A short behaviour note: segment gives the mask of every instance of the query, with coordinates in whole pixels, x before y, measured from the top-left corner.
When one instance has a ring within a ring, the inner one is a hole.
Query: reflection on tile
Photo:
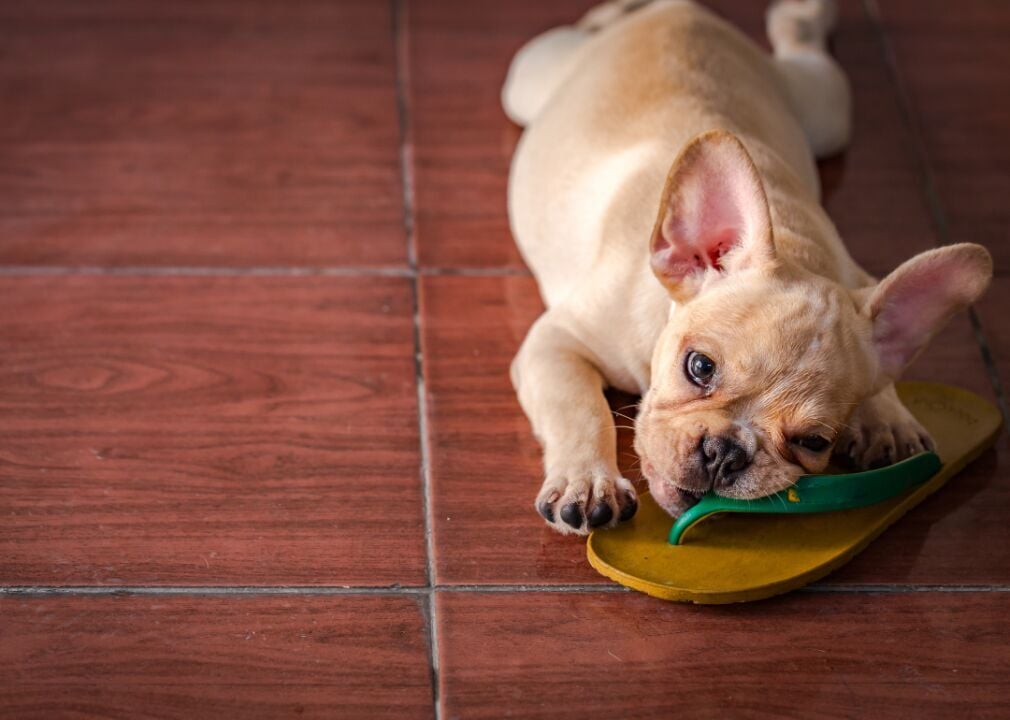
[[[913,717],[1000,716],[1010,713],[1010,658],[1005,649],[1007,634],[1002,620],[1007,604],[1004,594],[934,593],[889,594],[801,593],[755,604],[709,607],[665,603],[639,594],[591,593],[443,594],[438,598],[441,696],[446,717],[493,718],[505,713],[524,718],[553,718],[559,715],[630,718],[759,716],[764,717]]]
[[[419,584],[425,580],[409,282],[397,279],[292,277],[53,277],[0,278],[6,311],[0,315],[0,503],[5,518],[0,528],[0,581],[7,584]]]
[[[5,50],[0,89],[4,109],[0,122],[0,262],[20,264],[197,266],[356,265],[405,264],[393,48],[388,4],[369,0],[281,5],[260,0],[194,3],[45,1],[7,4],[0,10],[0,42]]]
[[[332,717],[429,718],[433,712],[424,621],[416,598],[287,596],[273,597],[196,597],[121,596],[117,597],[0,597],[4,642],[0,654],[0,705],[5,716],[22,718],[91,717],[223,718]]]

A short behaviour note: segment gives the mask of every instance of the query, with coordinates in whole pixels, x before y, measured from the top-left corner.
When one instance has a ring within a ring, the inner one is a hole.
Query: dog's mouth
[[[665,492],[659,492],[660,495],[667,497],[669,502],[675,500],[680,507],[681,510],[685,510],[697,504],[705,494],[705,490],[688,490],[672,482],[660,482],[658,485],[665,488]],[[654,484],[654,480],[656,473],[652,464],[646,460],[642,465],[644,477],[647,479],[654,490],[654,496],[658,493]]]
[[[695,505],[700,501],[704,494],[703,492],[685,490],[677,486],[676,491],[680,501],[684,504],[685,508],[689,508]]]

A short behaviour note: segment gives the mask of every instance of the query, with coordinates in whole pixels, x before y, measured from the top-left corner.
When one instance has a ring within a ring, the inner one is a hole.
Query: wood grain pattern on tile
[[[0,597],[0,711],[6,717],[50,719],[68,717],[143,718],[431,718],[432,697],[424,621],[418,598],[289,596],[269,597],[143,597],[7,597]]]
[[[48,1],[7,4],[0,8],[0,43],[4,51],[0,87],[0,262],[23,264],[94,265],[405,265],[393,50],[389,4],[364,1],[275,5],[261,0],[190,3]]]
[[[1006,594],[966,593],[851,594],[847,593],[802,593],[756,604],[716,607],[671,604],[636,594],[567,593],[467,594],[449,592],[439,596],[440,680],[445,717],[495,718],[507,713],[522,718],[556,718],[560,712],[571,716],[638,718],[673,717],[711,718],[734,717],[855,717],[894,718],[1005,717],[1010,711],[1010,633],[1002,619],[1009,605]]]
[[[5,520],[0,527],[0,580],[7,584],[408,584],[424,582],[424,554],[418,468],[418,440],[409,281],[398,279],[303,277],[151,277],[55,276],[0,278],[4,309],[0,316],[0,498]]]

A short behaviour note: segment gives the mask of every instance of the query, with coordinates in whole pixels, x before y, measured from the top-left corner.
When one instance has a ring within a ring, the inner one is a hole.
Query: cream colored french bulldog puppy
[[[753,498],[785,489],[804,473],[821,471],[833,455],[859,468],[890,463],[930,447],[931,439],[896,397],[892,383],[950,317],[979,298],[991,278],[991,259],[984,248],[966,243],[920,253],[878,283],[852,261],[820,202],[815,157],[838,152],[849,141],[850,101],[847,79],[824,47],[835,13],[828,0],[783,0],[769,10],[767,21],[773,56],[701,6],[681,0],[614,2],[596,8],[575,26],[555,29],[531,41],[514,58],[502,94],[507,115],[526,127],[513,161],[508,192],[512,232],[549,308],[531,328],[512,366],[513,384],[544,450],[546,476],[535,507],[559,531],[583,533],[628,519],[638,507],[635,489],[618,471],[614,422],[602,391],[608,386],[643,395],[634,440],[652,495],[672,515],[684,510],[709,488],[729,497]]]

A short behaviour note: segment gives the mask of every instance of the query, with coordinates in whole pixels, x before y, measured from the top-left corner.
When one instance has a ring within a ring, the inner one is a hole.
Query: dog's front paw
[[[537,511],[552,527],[563,533],[587,534],[593,529],[601,527],[611,527],[632,517],[638,509],[637,494],[631,482],[615,471],[599,469],[593,470],[549,471],[535,504]]]
[[[905,459],[921,452],[934,450],[935,445],[930,435],[899,400],[893,388],[888,388],[864,402],[856,411],[836,442],[834,459],[838,464],[857,470],[880,468]]]

